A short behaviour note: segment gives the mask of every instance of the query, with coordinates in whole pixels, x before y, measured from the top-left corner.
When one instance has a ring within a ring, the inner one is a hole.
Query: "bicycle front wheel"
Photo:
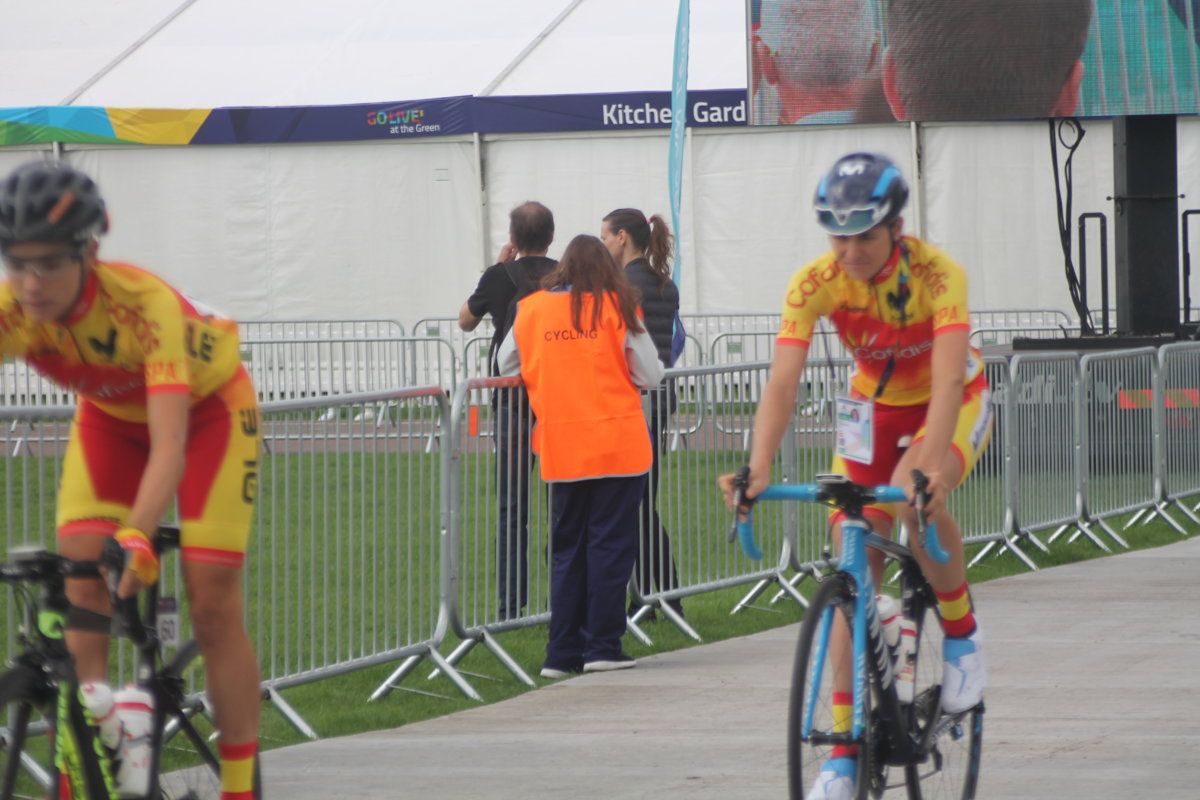
[[[834,732],[833,699],[835,686],[851,687],[853,679],[853,659],[848,636],[842,638],[832,628],[840,625],[842,631],[851,631],[854,603],[854,596],[849,579],[840,574],[825,580],[811,600],[801,627],[793,669],[788,724],[788,767],[789,795],[792,800],[802,800],[810,787],[821,775],[823,765],[834,757],[835,748],[852,748],[856,764],[851,797],[865,800],[871,783],[869,732],[860,740],[852,741]],[[865,712],[870,720],[870,699],[868,695]],[[811,725],[806,732],[805,719],[810,715]],[[847,646],[837,646],[841,640]]]
[[[919,632],[913,709],[916,727],[920,736],[932,729],[927,758],[905,768],[908,797],[912,800],[972,800],[975,796],[980,766],[983,726],[983,707],[979,706],[961,714],[949,715],[941,712],[938,701],[942,678],[942,645],[944,637],[932,592],[926,589],[924,593],[927,599]]]
[[[0,675],[0,707],[6,715],[0,723],[9,726],[3,735],[3,775],[0,779],[0,798],[7,800],[14,797],[29,725],[36,705],[47,700],[45,693],[52,691],[45,687],[44,678],[29,666],[19,665]]]

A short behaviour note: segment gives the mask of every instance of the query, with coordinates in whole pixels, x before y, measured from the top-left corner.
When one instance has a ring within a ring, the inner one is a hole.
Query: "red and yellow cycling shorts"
[[[182,554],[186,561],[231,566],[242,565],[252,523],[258,483],[259,419],[254,387],[245,370],[240,368],[229,381],[191,408],[185,455],[185,469],[178,491]],[[149,431],[146,424],[116,419],[88,401],[81,399],[73,423],[63,465],[57,517],[58,537],[86,534],[111,534],[121,526],[133,505],[149,456]]]
[[[874,406],[873,426],[874,458],[871,464],[856,463],[834,455],[831,472],[848,476],[854,482],[871,486],[892,483],[894,472],[909,445],[922,440],[926,434],[925,421],[928,404],[909,406],[882,405],[876,402]],[[986,374],[981,373],[965,387],[962,406],[951,442],[951,450],[958,459],[962,468],[959,484],[968,476],[986,448],[992,434],[993,416]],[[869,506],[864,511],[864,517],[880,519],[890,525],[895,518],[890,504]],[[833,521],[840,520],[841,512],[830,515]]]

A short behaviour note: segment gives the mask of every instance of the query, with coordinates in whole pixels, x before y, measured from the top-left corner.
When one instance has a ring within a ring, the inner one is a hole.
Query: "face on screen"
[[[1069,116],[1090,117],[1142,114],[1192,114],[1200,107],[1200,0],[815,0],[763,0],[753,5],[748,50],[751,69],[751,124],[1032,119]]]

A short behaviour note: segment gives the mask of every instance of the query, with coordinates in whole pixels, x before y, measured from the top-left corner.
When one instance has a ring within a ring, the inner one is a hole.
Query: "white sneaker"
[[[968,710],[981,702],[986,684],[986,673],[982,647],[982,635],[978,628],[969,637],[961,638],[946,637],[943,641],[944,664],[941,697],[941,708],[950,713],[958,713]]]
[[[824,765],[805,800],[853,800],[855,793],[855,779],[857,764],[855,759],[847,757],[829,759]]]
[[[584,663],[582,671],[586,673],[601,672],[628,669],[636,666],[636,660],[622,653],[607,659],[589,661]]]

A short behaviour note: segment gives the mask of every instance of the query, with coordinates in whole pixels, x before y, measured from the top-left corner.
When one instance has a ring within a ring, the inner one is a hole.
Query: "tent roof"
[[[0,43],[0,74],[17,77],[0,83],[0,106],[71,105],[194,108],[344,104],[483,93],[500,77],[490,94],[546,94],[669,89],[677,2],[670,0],[524,0],[514,3],[444,0],[435,3],[386,0],[183,0],[167,8],[158,0],[108,0],[102,13],[82,0],[44,0],[40,3],[12,4],[5,27],[22,33]],[[689,86],[694,89],[744,87],[745,83],[744,0],[698,0],[693,3]]]

